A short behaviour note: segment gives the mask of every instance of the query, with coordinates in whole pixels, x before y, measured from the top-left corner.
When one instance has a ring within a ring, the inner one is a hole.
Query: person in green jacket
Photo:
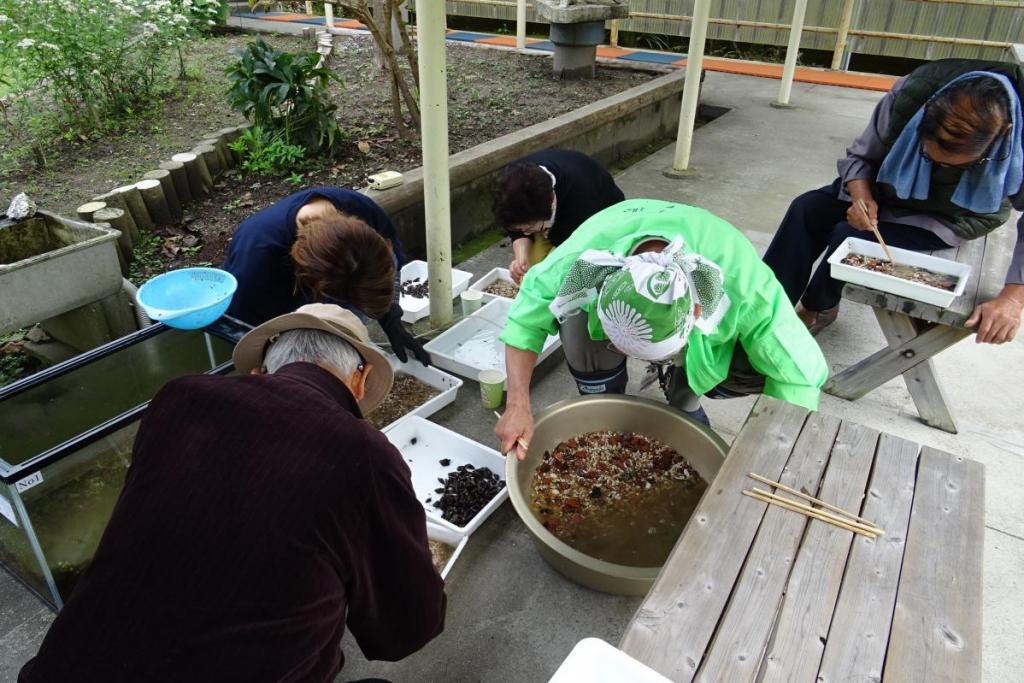
[[[506,344],[507,406],[495,429],[505,453],[515,446],[520,459],[526,455],[518,440],[529,441],[534,432],[528,388],[538,354],[547,336],[559,333],[570,371],[581,394],[625,393],[627,356],[662,365],[674,363],[666,392],[670,404],[707,423],[700,402],[700,396],[725,397],[762,393],[814,410],[828,371],[821,351],[793,309],[783,289],[746,237],[725,221],[700,208],[660,200],[636,199],[622,202],[593,215],[543,261],[528,270],[500,338]]]

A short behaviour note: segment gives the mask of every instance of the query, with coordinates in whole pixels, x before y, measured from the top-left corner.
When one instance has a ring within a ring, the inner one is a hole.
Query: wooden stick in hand
[[[517,437],[517,444],[525,450],[529,450],[529,443],[523,437]],[[495,416],[500,420],[502,417],[502,415],[496,411],[494,411]]]
[[[881,235],[876,223],[871,218],[865,202],[858,198],[855,203],[864,216],[864,218],[871,229],[889,261],[894,264],[896,263],[887,245]]]

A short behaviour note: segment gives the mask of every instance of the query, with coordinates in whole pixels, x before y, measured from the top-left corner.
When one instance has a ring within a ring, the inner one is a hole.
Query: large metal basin
[[[117,242],[121,232],[104,224],[93,224],[65,218],[43,211],[28,219],[15,222],[0,215],[0,298],[0,334],[41,321],[102,299],[118,292],[122,285],[122,276],[118,259]]]
[[[548,563],[568,578],[587,587],[603,592],[626,595],[642,595],[647,594],[661,567],[632,567],[599,560],[579,552],[557,538],[541,525],[529,507],[528,496],[535,469],[541,462],[544,451],[550,451],[560,442],[587,432],[601,430],[630,431],[651,437],[674,448],[709,482],[715,477],[726,455],[728,445],[711,430],[666,405],[645,399],[621,395],[604,395],[574,398],[554,404],[538,414],[535,420],[535,432],[525,459],[521,463],[514,456],[506,459],[506,479],[512,504],[533,537],[538,550]]]

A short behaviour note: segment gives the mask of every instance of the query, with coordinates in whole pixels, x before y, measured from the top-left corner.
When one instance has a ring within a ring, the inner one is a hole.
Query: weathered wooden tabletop
[[[980,464],[832,417],[763,396],[756,404],[670,558],[624,635],[620,649],[675,681],[893,681],[978,681],[981,677],[981,638],[984,471]],[[741,494],[746,488],[769,488],[747,477],[751,471],[859,514],[885,529],[885,535],[873,540]]]

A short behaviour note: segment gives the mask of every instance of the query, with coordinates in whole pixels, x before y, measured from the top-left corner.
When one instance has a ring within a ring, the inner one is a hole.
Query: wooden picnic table
[[[983,465],[846,421],[762,396],[755,405],[716,478],[712,482],[658,578],[629,625],[619,648],[674,681],[777,681],[797,683],[819,681],[981,681],[982,566],[984,492]],[[741,494],[746,488],[769,488],[747,477],[751,471],[870,519],[886,532],[872,539]]]
[[[949,308],[942,308],[860,285],[845,284],[842,298],[871,306],[888,346],[832,377],[825,386],[826,393],[850,400],[858,399],[897,376],[902,375],[922,421],[931,426],[953,433],[957,432],[956,422],[931,359],[939,353],[974,333],[973,329],[964,326],[976,305],[994,299],[1001,291],[1016,238],[1016,213],[1013,219],[986,237],[966,242],[957,248],[933,251],[932,255],[972,265],[971,276],[964,294],[957,298]]]

